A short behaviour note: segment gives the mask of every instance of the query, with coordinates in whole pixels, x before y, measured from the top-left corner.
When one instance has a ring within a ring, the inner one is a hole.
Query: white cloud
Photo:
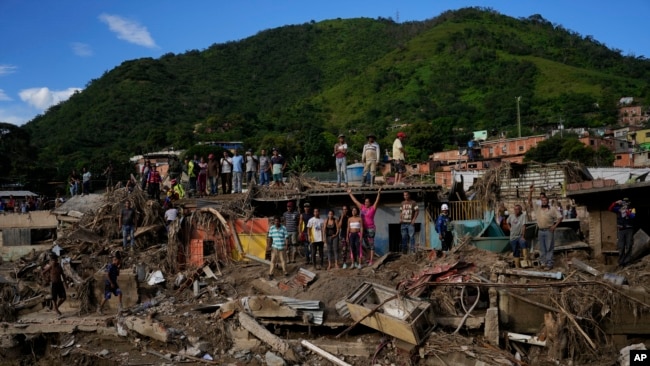
[[[0,76],[10,74],[14,72],[17,68],[16,66],[10,65],[4,65],[0,64]]]
[[[19,126],[25,123],[29,120],[34,117],[33,113],[31,114],[24,112],[26,111],[15,110],[15,107],[14,110],[0,109],[0,122],[6,123],[10,123]]]
[[[71,45],[73,51],[77,56],[84,57],[89,57],[93,55],[93,51],[90,45],[84,43],[78,42],[72,42]]]
[[[0,89],[0,101],[12,101],[13,99],[7,95],[4,91],[5,90]]]
[[[19,93],[21,100],[43,111],[53,105],[57,104],[70,98],[73,93],[77,91],[81,91],[83,89],[71,87],[65,90],[55,91],[46,87],[34,88],[21,90]]]
[[[114,15],[103,13],[98,17],[101,21],[107,24],[112,32],[116,33],[118,38],[134,44],[150,48],[155,48],[157,45],[149,33],[146,27],[142,26],[138,22]]]

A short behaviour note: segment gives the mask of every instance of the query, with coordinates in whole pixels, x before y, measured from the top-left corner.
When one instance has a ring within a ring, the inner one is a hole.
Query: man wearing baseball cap
[[[369,182],[371,187],[373,186],[375,177],[377,164],[380,160],[380,152],[381,152],[379,144],[376,141],[376,136],[371,133],[366,136],[368,142],[364,145],[362,153],[362,162],[364,165],[362,176],[363,177],[362,186],[366,186],[366,182]]]
[[[609,211],[615,213],[617,218],[617,247],[619,254],[618,262],[620,267],[624,267],[630,264],[630,256],[633,243],[633,239],[635,227],[635,223],[636,209],[632,207],[630,200],[627,198],[626,198],[612,202],[609,207]]]
[[[395,141],[394,139],[392,154],[393,162],[396,173],[395,174],[395,178],[394,185],[405,184],[401,180],[403,175],[406,171],[405,166],[405,152],[403,144],[403,140],[406,138],[406,134],[403,132],[398,132]]]

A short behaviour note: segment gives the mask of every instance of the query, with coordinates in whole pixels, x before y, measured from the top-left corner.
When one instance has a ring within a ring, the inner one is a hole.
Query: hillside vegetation
[[[468,8],[444,13],[435,18],[420,22],[396,23],[390,19],[338,19],[270,29],[240,41],[214,45],[181,54],[127,61],[88,83],[85,89],[23,126],[38,156],[29,170],[62,178],[74,167],[86,166],[100,172],[109,160],[125,163],[131,155],[168,148],[185,149],[199,141],[242,140],[247,148],[278,147],[290,158],[300,156],[309,169],[332,169],[331,148],[338,133],[345,132],[353,150],[360,150],[366,133],[376,133],[383,148],[389,148],[398,128],[408,133],[407,148],[410,160],[422,160],[435,150],[466,143],[470,132],[479,129],[516,135],[516,97],[521,96],[522,133],[542,133],[562,120],[565,127],[615,125],[616,103],[621,96],[649,97],[650,61],[609,49],[591,37],[577,34],[536,15],[520,19],[505,16],[488,9]],[[26,173],[24,169],[12,173]]]

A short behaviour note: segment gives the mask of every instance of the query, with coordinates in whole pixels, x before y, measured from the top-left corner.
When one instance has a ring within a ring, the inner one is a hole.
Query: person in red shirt
[[[160,189],[161,177],[157,169],[155,164],[152,164],[148,179],[147,186],[147,191],[149,195],[149,198],[158,201],[160,197]]]

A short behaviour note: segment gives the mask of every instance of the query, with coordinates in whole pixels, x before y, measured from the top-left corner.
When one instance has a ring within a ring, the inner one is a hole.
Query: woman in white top
[[[352,261],[351,268],[361,268],[362,253],[362,249],[360,243],[360,239],[363,234],[363,229],[362,220],[359,215],[359,211],[357,207],[352,207],[352,216],[348,218],[348,242],[350,246],[350,249]]]

